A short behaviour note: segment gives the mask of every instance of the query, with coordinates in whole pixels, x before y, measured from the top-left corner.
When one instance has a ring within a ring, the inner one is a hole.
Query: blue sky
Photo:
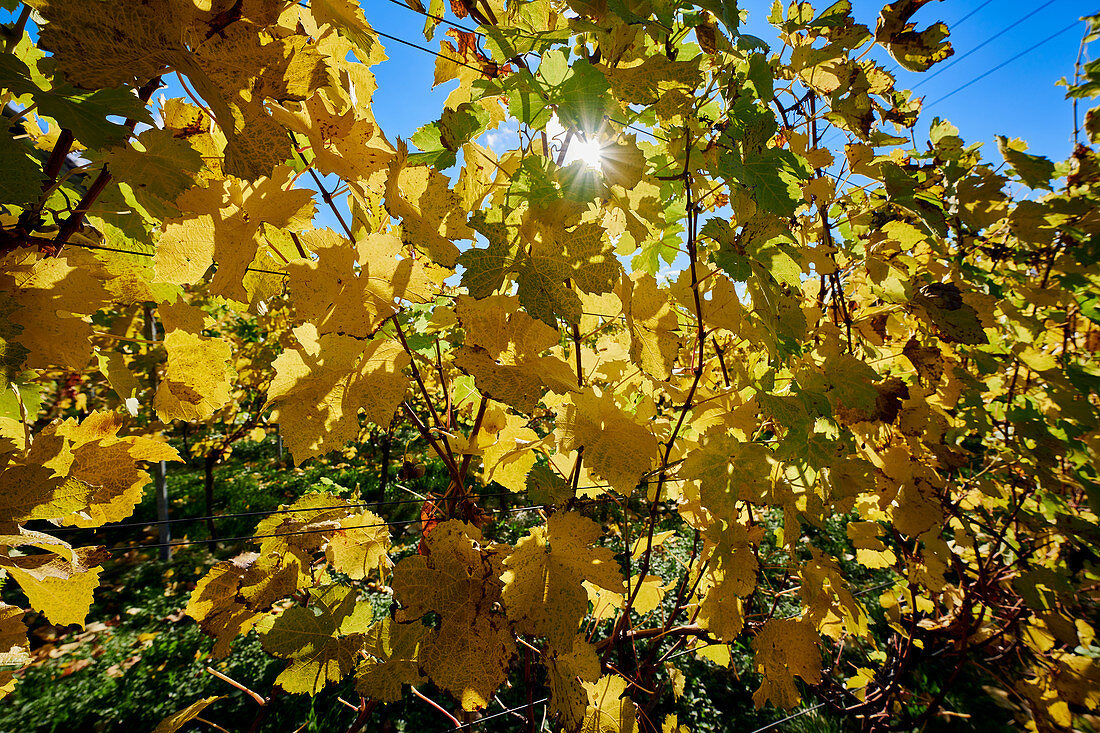
[[[1073,23],[1079,16],[1100,11],[1100,1],[1093,7],[1080,0],[948,0],[925,5],[914,18],[920,27],[941,19],[949,25],[955,56],[922,75],[901,70],[877,47],[872,55],[899,75],[899,85],[911,86],[923,82],[915,91],[929,103],[917,133],[924,131],[935,115],[955,123],[965,141],[985,141],[987,157],[1000,160],[995,147],[995,135],[1025,138],[1034,153],[1064,160],[1072,150],[1073,117],[1070,104],[1056,80],[1071,76],[1085,24],[1079,24],[943,101],[936,100]],[[374,113],[389,136],[409,137],[418,126],[437,118],[449,86],[430,91],[435,59],[429,54],[383,39],[390,59],[374,68],[380,86],[374,97]],[[441,30],[430,44],[422,37],[423,17],[389,0],[362,0],[367,19],[378,30],[437,50]],[[771,0],[758,0],[740,4],[750,12],[745,31],[776,45],[776,35],[765,19]],[[882,1],[853,0],[855,19],[873,28]],[[935,72],[969,52],[973,52],[934,77]],[[985,41],[1016,24],[992,41]],[[1089,104],[1080,104],[1082,116]]]

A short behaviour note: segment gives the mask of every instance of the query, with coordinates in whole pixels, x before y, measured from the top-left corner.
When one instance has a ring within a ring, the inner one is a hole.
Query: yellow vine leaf
[[[740,634],[744,626],[742,598],[749,596],[756,589],[759,566],[752,544],[758,544],[764,535],[761,527],[747,528],[739,523],[733,523],[730,527],[721,532],[711,552],[706,574],[700,582],[698,592],[702,597],[698,618],[699,624],[727,643],[732,643]]]
[[[900,487],[894,504],[890,508],[894,524],[900,532],[913,537],[917,537],[930,529],[943,523],[944,513],[940,498],[935,488],[926,479],[914,478],[903,483]]]
[[[381,517],[369,511],[363,511],[340,520],[338,528],[331,535],[326,550],[326,556],[335,570],[353,579],[362,580],[373,570],[381,570],[389,567],[391,563],[388,557],[390,546],[390,539],[387,525]]]
[[[724,329],[736,335],[740,335],[745,319],[744,310],[737,292],[735,284],[722,271],[703,266],[697,268],[697,276],[700,281],[701,299],[700,303],[704,322],[708,328]],[[678,303],[686,312],[695,313],[694,295],[691,286],[691,273],[689,269],[683,271],[672,287],[672,293]]]
[[[440,293],[442,283],[451,275],[451,271],[424,258],[412,258],[407,246],[392,232],[375,232],[357,240],[358,260],[363,274],[367,279],[366,288],[377,297],[388,303],[407,301],[415,303],[428,303]]]
[[[631,578],[628,591],[633,594],[637,588],[632,611],[640,615],[644,615],[656,609],[660,604],[666,590],[660,576],[648,575],[643,579],[639,574]],[[625,607],[627,592],[617,592],[602,588],[586,580],[583,584],[592,607],[591,616],[599,621],[614,618],[616,614]]]
[[[91,89],[121,86],[131,82],[144,83],[187,52],[185,44],[202,14],[192,0],[152,0],[148,2],[119,4],[74,2],[62,0],[33,0],[30,4],[49,21],[41,31],[41,44],[54,52],[67,78],[79,86]]]
[[[329,24],[355,44],[359,56],[365,61],[371,58],[374,48],[377,43],[377,38],[363,14],[359,5],[351,0],[314,0],[310,4],[310,10],[317,22]]]
[[[553,712],[561,716],[561,721],[565,730],[571,730],[583,723],[588,706],[589,698],[584,684],[598,681],[600,674],[600,662],[595,646],[586,641],[583,635],[578,635],[572,642],[572,646],[566,651],[551,646],[547,648],[544,654],[551,700],[550,707]]]
[[[141,499],[144,487],[149,483],[148,473],[140,468],[139,462],[182,461],[177,451],[161,439],[142,436],[117,436],[123,424],[122,416],[112,413],[94,412],[78,424],[74,419],[67,420],[56,428],[57,434],[67,439],[71,462],[67,470],[68,478],[78,480],[91,488],[86,505],[61,518],[64,524],[82,527],[95,527],[129,517]],[[50,465],[56,469],[60,467],[56,459]]]
[[[315,324],[308,323],[293,330],[298,345],[285,351],[273,362],[276,373],[268,392],[268,402],[273,408],[272,421],[281,423],[288,446],[297,462],[339,447],[359,434],[358,412],[363,409],[370,421],[388,428],[395,410],[403,400],[409,381],[402,372],[412,361],[397,343],[379,338],[366,342],[352,337],[335,334],[319,335]]]
[[[236,374],[231,362],[233,354],[231,345],[224,340],[196,335],[180,330],[173,330],[166,335],[164,342],[168,355],[168,367],[154,397],[154,406],[160,419],[166,421],[177,419],[188,421],[207,419],[229,402],[231,384]]]
[[[812,558],[803,564],[800,573],[802,580],[801,591],[802,601],[807,610],[803,622],[815,623],[822,634],[838,640],[843,633],[855,638],[868,635],[868,620],[866,611],[853,595],[843,577],[836,561],[816,548],[812,548]]]
[[[636,726],[637,709],[634,702],[626,695],[629,683],[619,675],[608,675],[600,678],[597,682],[584,684],[589,700],[587,709],[580,729],[581,733],[633,733]]]
[[[188,723],[194,720],[210,705],[224,698],[224,696],[211,696],[198,700],[184,708],[162,719],[152,733],[175,733]]]
[[[666,716],[662,726],[662,733],[690,733],[690,729],[685,725],[680,725],[678,722],[678,717],[672,713]]]
[[[821,662],[819,648],[820,639],[811,622],[800,619],[785,619],[773,618],[766,622],[751,643],[755,654],[754,661],[755,670],[763,675],[761,685],[752,696],[757,709],[770,700],[780,708],[789,709],[800,703],[801,697],[794,683],[794,676],[800,677],[809,684],[818,684],[821,680]]]
[[[880,539],[883,529],[877,522],[866,521],[848,523],[846,527],[846,533],[856,549],[856,558],[858,563],[870,569],[880,569],[893,566],[897,559],[895,553]]]
[[[46,257],[32,249],[19,249],[0,258],[0,290],[10,295],[12,303],[17,307],[8,317],[14,325],[21,327],[21,332],[11,338],[29,351],[22,368],[39,369],[53,367],[80,370],[86,366],[92,354],[90,339],[93,329],[87,318],[111,299],[103,281],[109,276],[101,262],[86,250],[69,248],[58,257]]]
[[[701,80],[700,65],[702,54],[691,60],[681,61],[674,61],[662,54],[654,54],[646,58],[642,63],[630,66],[618,65],[613,67],[601,65],[596,67],[605,74],[617,98],[625,102],[644,104],[655,104],[662,95],[662,91],[674,89],[695,89]]]
[[[108,555],[102,547],[85,547],[71,550],[71,560],[56,553],[21,556],[14,556],[0,549],[0,565],[21,587],[33,608],[42,612],[51,623],[59,625],[78,624],[83,626],[91,604],[93,591],[98,587],[101,570],[98,566]]]
[[[630,495],[641,479],[656,461],[658,450],[657,440],[636,418],[623,411],[608,394],[600,394],[590,388],[581,393],[568,395],[559,408],[555,424],[559,451],[572,451],[584,447],[584,463],[616,491],[624,495]]]
[[[478,529],[458,520],[450,520],[434,527],[424,539],[428,554],[408,556],[395,567],[392,585],[397,599],[403,606],[395,620],[404,624],[432,612],[440,614],[440,626],[432,630],[421,644],[418,658],[423,669],[436,685],[454,694],[467,711],[485,707],[505,679],[514,650],[512,627],[503,615],[486,610],[501,602],[503,559],[507,546],[486,543]]]
[[[212,653],[215,658],[227,655],[232,642],[256,623],[262,615],[248,608],[236,597],[242,579],[249,566],[256,558],[255,552],[215,564],[198,582],[185,609],[186,614],[197,621],[204,632],[217,638]]]
[[[139,403],[137,394],[142,387],[127,364],[124,355],[119,352],[109,352],[105,353],[97,351],[96,355],[99,369],[110,385],[130,415],[135,417],[138,413]]]
[[[655,278],[647,273],[639,272],[628,279],[624,278],[619,293],[623,306],[630,338],[630,356],[641,368],[644,373],[658,380],[669,380],[680,348],[680,339],[678,319],[670,301],[668,292],[660,289]]]
[[[479,300],[460,295],[455,304],[455,312],[468,337],[468,344],[458,349],[454,358],[454,365],[473,376],[479,391],[525,412],[532,411],[548,388],[559,394],[576,389],[576,376],[568,364],[558,357],[540,355],[558,343],[557,331],[520,310],[514,296],[495,295]]]
[[[0,602],[0,668],[0,700],[14,689],[14,673],[17,668],[25,667],[32,661],[28,652],[30,647],[27,635],[27,628],[22,620],[24,615],[23,609]]]
[[[529,257],[518,261],[515,266],[520,301],[528,313],[548,324],[554,324],[558,316],[570,323],[578,323],[582,315],[580,298],[572,288],[566,286],[567,279],[576,289],[586,293],[606,293],[612,291],[619,280],[622,269],[602,226],[591,222],[581,224],[567,230],[559,222],[552,225],[542,225],[539,238],[531,240]]]
[[[741,501],[759,501],[767,497],[771,487],[772,466],[769,451],[761,444],[741,442],[719,426],[704,434],[699,448],[689,453],[679,472],[682,477],[698,483],[700,500],[705,508],[716,518],[738,516],[737,503]]]
[[[624,591],[623,577],[611,549],[594,545],[602,533],[599,525],[576,512],[553,514],[545,527],[533,527],[528,536],[520,540],[505,561],[503,600],[508,615],[519,632],[547,638],[552,647],[568,650],[588,609],[588,595],[581,582],[586,580],[602,588],[619,593]]]
[[[200,335],[203,329],[213,324],[214,320],[201,308],[188,302],[182,297],[171,302],[167,301],[157,304],[157,315],[166,333],[176,330],[181,330],[196,335]]]
[[[197,621],[204,633],[215,638],[212,654],[216,658],[228,655],[232,643],[254,626],[275,601],[290,595],[313,580],[296,558],[273,555],[260,556],[256,553],[245,553],[230,560],[218,562],[198,582],[185,609],[186,614]]]
[[[65,449],[63,439],[40,436],[25,457],[10,455],[4,457],[3,469],[0,473],[0,527],[6,532],[13,531],[16,524],[36,519],[59,519],[86,506],[88,497],[93,490],[90,486],[43,465],[47,461],[57,459]],[[52,450],[42,448],[52,444]]]
[[[431,260],[442,267],[454,268],[460,252],[452,239],[473,239],[473,231],[468,227],[460,197],[451,188],[447,177],[433,168],[425,166],[407,167],[407,151],[402,144],[397,154],[389,163],[385,189],[385,206],[390,215],[402,220],[402,240],[428,255]]]
[[[307,137],[317,170],[324,174],[336,174],[351,185],[361,198],[373,194],[374,189],[382,187],[382,177],[396,154],[367,107],[350,107],[342,112],[333,111],[333,103],[318,92],[296,108],[276,106],[272,108],[273,117],[288,128]],[[363,91],[370,92],[375,85],[371,76]],[[356,68],[362,70],[362,65],[354,64]]]
[[[290,660],[288,666],[276,679],[276,683],[288,692],[315,695],[329,682],[339,681],[355,667],[372,615],[369,602],[357,602],[357,592],[350,587],[337,585],[326,588],[314,588],[310,594],[310,605],[306,607],[291,607],[278,616],[266,616],[257,625],[264,649],[276,656]]]
[[[257,526],[255,534],[259,539],[262,556],[293,557],[305,568],[309,568],[314,554],[324,548],[330,562],[341,562],[340,572],[358,575],[383,565],[383,558],[389,547],[388,532],[382,520],[371,512],[352,506],[345,499],[326,493],[311,493],[305,495],[278,513],[265,517]]]
[[[309,232],[301,240],[317,257],[296,260],[286,267],[288,288],[294,299],[296,316],[315,325],[320,335],[334,333],[366,339],[374,334],[384,321],[396,312],[392,299],[384,299],[375,294],[371,284],[371,268],[359,268],[359,251],[343,238],[327,229]]]
[[[211,265],[216,263],[218,267],[210,282],[211,293],[248,304],[250,298],[242,282],[249,267],[254,265],[261,242],[263,224],[291,231],[300,231],[311,223],[315,207],[310,190],[287,188],[295,172],[287,166],[281,166],[265,177],[251,183],[232,177],[208,182],[206,186],[189,189],[176,200],[176,205],[187,215],[167,220],[153,260],[159,281],[184,285],[195,283],[203,277]],[[271,267],[274,262],[264,262],[262,266]]]
[[[356,689],[364,695],[382,702],[395,702],[401,700],[403,685],[416,685],[425,680],[420,672],[419,649],[430,630],[418,621],[404,624],[395,622],[391,617],[387,616],[371,626],[366,633],[364,651],[369,658],[361,662],[356,671]]]
[[[540,440],[538,434],[526,426],[528,422],[525,418],[508,412],[504,426],[496,435],[496,440],[484,449],[482,456],[482,473],[486,486],[491,481],[495,481],[509,490],[519,493],[526,490],[528,476],[536,461],[536,456],[532,446]]]

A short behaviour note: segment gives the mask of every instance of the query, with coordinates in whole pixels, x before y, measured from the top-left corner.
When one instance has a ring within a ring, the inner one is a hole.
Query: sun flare
[[[592,139],[587,140],[574,140],[567,155],[567,159],[583,161],[588,168],[597,170],[601,169],[603,161],[603,146],[598,140]]]

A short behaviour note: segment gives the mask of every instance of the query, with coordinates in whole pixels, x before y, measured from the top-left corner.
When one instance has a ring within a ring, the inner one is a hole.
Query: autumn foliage
[[[730,667],[738,643],[753,652],[743,678],[757,706],[796,707],[809,695],[860,728],[918,728],[942,710],[945,695],[921,691],[912,670],[934,658],[947,683],[975,674],[1032,731],[1093,730],[1100,691],[1096,621],[1100,495],[1100,215],[1100,126],[1091,114],[1070,160],[1057,164],[1004,137],[994,161],[947,121],[935,119],[927,143],[913,148],[922,103],[867,53],[877,44],[905,69],[922,72],[953,53],[945,24],[910,21],[926,0],[892,2],[871,26],[853,19],[850,3],[773,5],[774,40],[744,35],[735,4],[713,0],[458,0],[407,4],[418,11],[448,97],[439,117],[403,141],[380,128],[370,106],[385,43],[353,0],[30,0],[17,6],[0,67],[6,126],[0,133],[0,364],[9,396],[0,406],[0,569],[33,609],[54,624],[84,624],[109,548],[71,545],[57,527],[97,527],[130,517],[148,482],[147,463],[180,459],[165,437],[180,425],[244,412],[278,427],[296,464],[341,449],[367,426],[410,425],[449,483],[424,505],[418,550],[394,562],[390,528],[377,512],[327,493],[312,493],[260,521],[251,551],[216,563],[195,589],[186,610],[225,656],[250,632],[287,665],[276,684],[289,694],[309,694],[354,675],[363,714],[430,681],[463,715],[489,709],[502,685],[522,684],[547,697],[555,731],[681,730],[675,716],[655,718],[681,695],[689,658]],[[5,691],[28,646],[22,607],[0,605]],[[506,489],[537,519],[511,545],[492,529],[513,519],[479,498]],[[213,324],[239,313],[261,336],[230,339]],[[81,409],[51,415],[45,397],[65,388]],[[484,133],[519,130],[512,151],[490,150]],[[161,726],[174,731],[214,702],[203,698]],[[1069,94],[1100,94],[1095,63]],[[388,593],[388,612],[374,612],[365,594]],[[444,9],[477,33],[438,25]],[[149,341],[145,314],[154,312],[163,338]],[[825,526],[839,526],[846,543],[826,541]],[[673,574],[656,572],[661,557],[675,557]],[[167,81],[183,96],[157,97]]]

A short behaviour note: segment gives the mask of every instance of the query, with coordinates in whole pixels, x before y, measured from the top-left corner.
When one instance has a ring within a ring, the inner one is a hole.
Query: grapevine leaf
[[[329,682],[339,681],[354,668],[371,616],[369,603],[357,602],[355,590],[347,586],[311,590],[311,604],[307,607],[294,606],[277,617],[267,616],[257,626],[265,651],[290,660],[287,668],[276,678],[276,683],[288,692],[315,695]]]
[[[472,238],[473,234],[467,224],[459,196],[451,189],[448,178],[432,167],[407,165],[407,156],[403,147],[389,163],[385,189],[385,206],[390,215],[402,219],[402,241],[429,255],[432,261],[443,267],[454,268],[460,252],[452,240]]]
[[[190,705],[162,719],[152,733],[175,733],[188,723],[194,720],[210,705],[224,698],[224,696],[212,696],[198,700]]]
[[[154,397],[154,405],[160,420],[205,420],[229,402],[231,384],[236,374],[231,364],[232,350],[229,344],[219,339],[197,336],[181,330],[173,330],[166,335],[164,342],[168,355],[168,367]]]
[[[912,297],[912,303],[920,308],[946,341],[974,345],[987,344],[988,340],[977,312],[974,307],[964,301],[959,288],[951,283],[935,283],[924,287]]]
[[[423,681],[418,661],[420,646],[430,630],[419,622],[403,624],[397,623],[388,615],[376,622],[366,633],[364,651],[370,658],[360,663],[356,671],[356,687],[362,694],[382,702],[395,702],[401,699],[403,685],[416,685]]]
[[[29,654],[30,645],[27,636],[27,628],[23,621],[24,613],[22,609],[6,604],[0,603],[0,662],[6,669],[0,670],[0,700],[14,689],[15,668],[26,667],[32,660]]]
[[[609,675],[600,678],[597,682],[584,684],[589,700],[583,723],[580,729],[583,733],[631,733],[635,730],[637,711],[635,704],[626,693],[629,682],[617,675]]]
[[[260,610],[249,607],[244,601],[238,598],[238,593],[246,576],[259,558],[255,553],[246,553],[230,560],[218,562],[198,581],[185,609],[186,614],[197,621],[204,633],[216,638],[212,653],[214,657],[223,657],[229,652],[231,643],[250,629],[263,615]]]
[[[1045,189],[1052,190],[1050,182],[1055,173],[1055,164],[1047,158],[1026,153],[1026,145],[1019,140],[1009,140],[1003,136],[997,136],[998,147],[1002,155],[1026,186],[1033,189]]]
[[[540,354],[559,342],[556,330],[518,310],[516,297],[498,295],[478,300],[462,296],[456,301],[455,310],[472,346],[461,346],[454,358],[454,365],[473,376],[479,391],[525,412],[532,410],[547,389],[560,394],[575,389],[575,375],[567,364],[558,357]]]
[[[657,458],[658,447],[656,438],[632,416],[620,409],[609,395],[599,394],[590,388],[582,393],[568,395],[559,410],[555,424],[559,451],[575,451],[584,446],[584,462],[617,492],[629,496]]]
[[[366,577],[370,571],[390,566],[387,554],[390,548],[390,539],[386,523],[377,515],[365,511],[340,520],[339,526],[332,534],[326,549],[326,555],[335,570],[353,579],[361,580]]]
[[[760,444],[739,441],[722,429],[716,428],[709,431],[703,436],[700,447],[687,456],[680,472],[684,478],[698,482],[701,503],[716,519],[737,516],[737,503],[744,501],[762,501],[768,496],[771,486],[770,478],[772,471],[769,451]]]
[[[77,624],[83,626],[91,605],[93,592],[99,586],[99,576],[103,569],[98,566],[108,554],[102,548],[87,547],[73,549],[71,560],[54,553],[24,556],[13,556],[5,552],[0,552],[0,565],[19,585],[33,608],[42,612],[51,623],[59,625]]]
[[[630,355],[646,374],[658,380],[666,381],[672,376],[672,369],[680,349],[679,325],[677,316],[666,293],[659,288],[656,279],[647,273],[636,273],[628,280],[624,280],[620,293],[630,337]]]
[[[428,554],[408,556],[396,566],[392,583],[396,597],[404,607],[396,618],[398,622],[419,618],[429,612],[439,613],[441,624],[421,644],[418,657],[422,667],[435,684],[453,693],[467,711],[488,705],[494,692],[505,679],[509,662],[514,653],[514,643],[510,626],[502,615],[482,611],[501,601],[502,546],[483,543],[480,531],[455,519],[435,526],[424,540]]]
[[[364,16],[361,7],[351,0],[314,0],[310,5],[310,11],[318,23],[329,23],[354,44],[363,60],[370,59],[377,41],[377,37]]]
[[[4,201],[19,204],[26,204],[36,200],[42,194],[41,186],[44,176],[33,154],[33,147],[24,140],[14,138],[11,130],[5,126],[0,132],[0,194]]]
[[[562,723],[566,729],[573,729],[583,722],[587,711],[589,698],[584,684],[597,682],[599,678],[600,666],[595,646],[586,641],[581,635],[572,640],[572,645],[567,652],[551,647],[545,656],[551,700],[551,710],[562,716]]]
[[[954,51],[947,39],[948,34],[947,26],[940,21],[921,31],[915,31],[915,24],[907,22],[918,10],[933,0],[898,0],[885,6],[881,12],[875,36],[877,42],[883,44],[897,62],[910,71],[919,72],[928,70],[932,65],[953,55]]]
[[[821,661],[818,649],[819,637],[809,622],[801,619],[787,619],[773,618],[766,622],[751,643],[754,654],[754,668],[763,675],[762,684],[752,696],[756,707],[762,707],[767,700],[782,708],[791,709],[802,699],[793,681],[796,675],[811,685],[821,682]]]
[[[194,184],[195,176],[203,164],[201,154],[186,141],[178,139],[167,130],[152,128],[141,133],[135,140],[141,148],[125,147],[112,150],[104,158],[114,176],[130,185],[139,201],[149,210],[153,210],[157,204],[151,202],[175,200],[185,190]]]
[[[539,438],[538,434],[526,426],[528,422],[525,418],[509,413],[501,430],[497,433],[495,442],[486,448],[482,456],[483,474],[486,485],[492,480],[517,494],[529,489],[528,476],[537,459],[531,447]]]
[[[282,353],[274,362],[276,374],[268,391],[268,403],[274,407],[272,419],[284,424],[284,434],[291,452],[298,462],[339,447],[359,433],[358,412],[363,409],[371,421],[387,427],[404,396],[409,381],[402,372],[412,360],[395,342],[385,340],[361,341],[349,336],[334,334],[319,335],[314,324],[307,324],[294,330],[297,346]]]
[[[600,587],[622,593],[624,586],[620,570],[610,549],[593,546],[601,534],[599,525],[575,512],[552,515],[545,528],[535,527],[528,536],[519,541],[505,562],[503,598],[508,615],[521,633],[546,637],[551,646],[561,649],[570,648],[579,625],[587,612],[588,598],[581,581],[586,580]]]

